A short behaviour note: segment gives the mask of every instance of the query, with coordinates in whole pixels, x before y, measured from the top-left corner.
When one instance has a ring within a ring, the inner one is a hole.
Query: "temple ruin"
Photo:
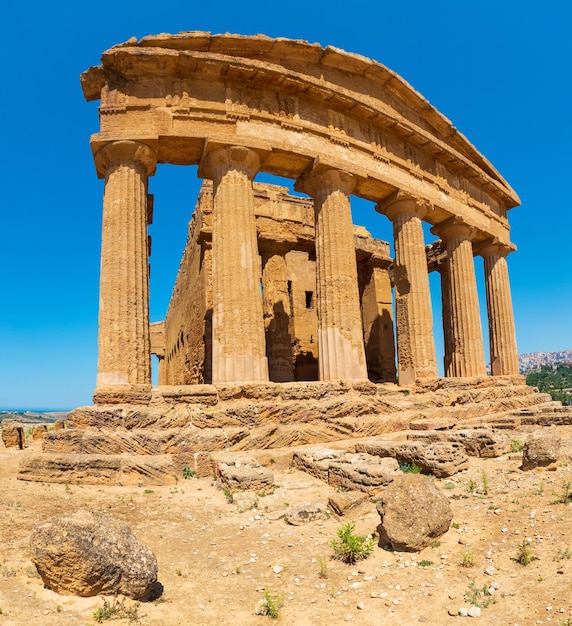
[[[503,177],[443,115],[393,71],[374,61],[330,47],[285,39],[190,32],[131,39],[104,52],[101,65],[89,69],[80,77],[86,100],[100,100],[100,130],[90,138],[98,176],[105,181],[101,261],[98,374],[93,407],[80,408],[70,414],[70,430],[45,440],[44,451],[104,455],[109,472],[142,474],[155,481],[183,463],[199,464],[214,450],[274,448],[368,436],[406,427],[415,419],[495,416],[547,402],[547,398],[526,387],[519,371],[507,262],[513,249],[507,215],[520,201]],[[149,246],[147,230],[153,214],[148,185],[158,163],[197,167],[203,181],[167,317],[151,325],[149,317]],[[374,218],[393,223],[395,257],[391,259],[388,245],[352,224],[350,196],[371,200]],[[492,377],[486,375],[474,256],[484,260]],[[428,271],[441,273],[442,320],[433,320]],[[288,189],[256,182],[259,171],[286,178],[307,197],[289,195]],[[433,323],[443,323],[445,378],[438,378]],[[138,457],[127,471],[124,458],[112,471],[112,459],[126,451]],[[159,386],[151,386],[151,354],[159,357]],[[429,223],[439,241],[426,247],[422,222]]]

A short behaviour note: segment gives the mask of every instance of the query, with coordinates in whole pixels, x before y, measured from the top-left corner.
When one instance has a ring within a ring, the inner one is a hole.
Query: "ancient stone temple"
[[[278,382],[319,380],[318,330],[314,207],[311,200],[289,195],[287,188],[254,183],[253,191],[257,238],[257,255],[260,259],[257,279],[261,286],[265,339],[265,355],[268,365],[268,380]],[[212,329],[214,275],[212,253],[213,227],[213,185],[208,179],[203,185],[189,228],[189,236],[166,319],[151,326],[152,350],[159,358],[159,385],[186,385],[219,382],[224,375],[213,356]],[[354,226],[353,236],[357,283],[368,378],[376,382],[394,382],[396,378],[390,269],[391,262],[388,243],[372,239],[364,228]],[[244,304],[238,298],[236,326],[248,322],[239,314]],[[228,263],[231,269],[240,261],[229,259]],[[235,236],[241,234],[238,224]]]
[[[335,48],[284,39],[189,32],[132,39],[103,53],[101,65],[89,69],[80,77],[86,100],[100,100],[100,130],[90,138],[98,176],[104,181],[99,327],[99,354],[95,406],[78,409],[69,416],[70,430],[44,440],[45,453],[101,454],[108,481],[131,473],[159,479],[170,468],[193,462],[200,471],[201,455],[222,449],[276,448],[379,434],[423,418],[495,415],[545,402],[547,398],[524,386],[520,378],[506,256],[516,248],[511,242],[507,212],[520,203],[516,194],[488,160],[438,111],[398,75],[377,62]],[[189,228],[189,235],[166,319],[149,323],[149,246],[147,230],[154,212],[148,185],[158,163],[195,166],[204,181]],[[390,259],[389,246],[352,224],[351,195],[371,201],[372,219],[391,220],[395,255]],[[486,375],[474,257],[484,259],[492,377]],[[428,272],[437,270],[441,276],[442,320],[433,319]],[[304,197],[255,181],[260,171],[287,178]],[[443,323],[445,378],[438,378],[433,323]],[[151,354],[159,357],[159,386],[151,384]],[[423,222],[440,240],[426,247]],[[135,458],[126,470],[125,451]]]

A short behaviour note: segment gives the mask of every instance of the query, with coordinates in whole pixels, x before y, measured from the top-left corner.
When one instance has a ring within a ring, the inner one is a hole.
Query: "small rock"
[[[480,617],[481,615],[481,608],[476,606],[472,606],[468,609],[467,613],[469,617]]]
[[[468,609],[464,607],[462,607],[458,609],[458,615],[463,617],[467,617],[468,615]]]
[[[486,568],[485,567],[484,573],[491,576],[494,576],[496,572],[494,566],[490,566]]]
[[[280,574],[283,570],[283,567],[279,565],[275,565],[273,568],[273,572],[276,574]]]
[[[459,611],[458,609],[454,607],[450,607],[449,609],[448,607],[448,615],[451,616],[457,616],[459,615]]]
[[[357,609],[362,610],[366,607],[365,606],[364,602],[359,602],[356,606]]]

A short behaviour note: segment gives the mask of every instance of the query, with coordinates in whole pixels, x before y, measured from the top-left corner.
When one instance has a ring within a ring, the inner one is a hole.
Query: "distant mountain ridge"
[[[561,350],[563,351],[551,352],[536,352],[519,355],[519,369],[522,374],[539,371],[543,365],[551,366],[556,365],[559,363],[567,363],[572,364],[572,350]]]

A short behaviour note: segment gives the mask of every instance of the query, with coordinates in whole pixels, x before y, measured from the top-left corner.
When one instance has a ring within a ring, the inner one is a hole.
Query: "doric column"
[[[294,367],[292,349],[292,338],[290,332],[290,321],[292,314],[290,300],[288,273],[285,255],[289,249],[274,243],[262,252],[263,260],[262,282],[263,290],[263,302],[269,375],[270,380],[276,382],[289,382],[294,380]]]
[[[149,218],[147,188],[148,176],[155,172],[156,156],[153,150],[146,145],[133,141],[118,141],[107,145],[96,153],[95,160],[99,175],[105,178],[101,258],[97,388],[140,385],[151,386],[150,330],[149,325],[149,283],[147,226]]]
[[[376,210],[386,215],[393,223],[395,252],[394,269],[394,281],[396,308],[397,347],[398,355],[398,380],[400,384],[413,384],[417,378],[437,376],[437,371],[433,332],[432,312],[422,220],[426,213],[428,206],[405,193],[398,190],[383,202],[376,206]]]
[[[451,368],[452,358],[454,351],[454,346],[453,327],[451,315],[451,293],[448,264],[446,258],[436,264],[436,268],[440,275],[441,281],[442,320],[444,348],[444,370],[445,376],[453,376]]]
[[[485,278],[489,331],[491,372],[493,376],[498,375],[515,375],[519,373],[519,365],[511,294],[506,256],[517,248],[512,244],[503,244],[496,238],[482,244],[477,251],[484,259]]]
[[[301,182],[301,187],[313,197],[315,212],[315,233],[317,292],[319,374],[320,380],[367,379],[367,375],[358,287],[357,266],[349,195],[356,184],[352,175],[331,168],[309,173]]]
[[[242,147],[216,148],[206,155],[201,163],[200,175],[213,180],[212,245],[212,277],[213,299],[212,334],[212,383],[230,383],[268,381],[268,374],[260,284],[261,280],[261,264],[258,252],[252,181],[260,166],[259,156],[253,151]]]
[[[480,316],[471,239],[475,230],[456,216],[432,228],[432,232],[444,240],[446,244],[450,291],[450,317],[453,333],[454,350],[452,355],[449,375],[455,377],[465,377],[486,376]]]
[[[393,320],[392,285],[386,261],[380,262],[371,257],[358,263],[358,275],[360,287],[362,318],[367,366],[369,379],[375,382],[396,382],[395,348]]]

